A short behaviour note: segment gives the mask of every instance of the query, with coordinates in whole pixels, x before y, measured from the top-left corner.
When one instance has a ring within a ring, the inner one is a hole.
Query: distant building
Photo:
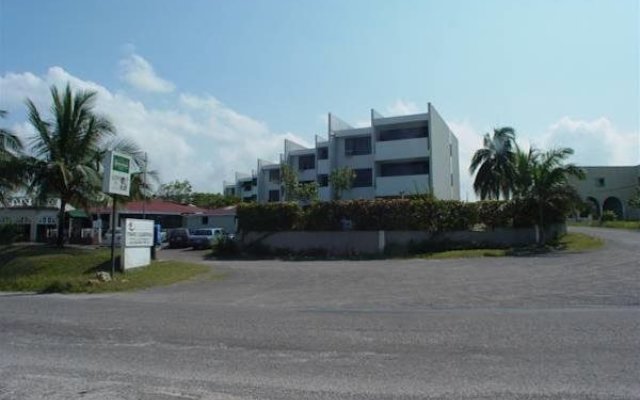
[[[281,180],[281,165],[289,165],[296,173],[300,183],[315,182],[319,185],[319,197],[322,202],[333,199],[334,189],[329,180],[330,173],[338,168],[349,167],[355,172],[355,178],[352,189],[342,193],[342,199],[367,199],[408,196],[415,194],[432,194],[441,199],[459,199],[460,186],[459,181],[458,140],[433,106],[428,104],[428,113],[393,117],[385,117],[371,109],[371,126],[356,129],[329,113],[328,118],[328,134],[326,138],[316,136],[315,147],[308,148],[288,140],[284,144],[284,151],[279,162],[258,161],[256,170],[249,174],[236,174],[235,182],[224,183],[223,193],[240,197],[244,201],[256,201],[262,203],[283,201],[284,192]]]
[[[636,166],[584,166],[580,167],[585,173],[585,180],[578,180],[573,178],[571,182],[584,200],[592,204],[598,218],[604,211],[609,210],[615,212],[619,219],[640,219],[640,210],[629,207],[628,202],[636,192],[636,188],[640,185],[640,165]]]

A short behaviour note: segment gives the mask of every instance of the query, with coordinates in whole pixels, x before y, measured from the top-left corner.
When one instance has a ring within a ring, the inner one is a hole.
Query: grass
[[[628,229],[626,230],[640,229],[640,221],[608,221],[604,222],[596,221],[589,222],[585,221],[583,222],[569,221],[567,225],[574,226],[599,227],[618,229]]]
[[[547,253],[557,251],[580,252],[598,249],[604,245],[604,240],[581,233],[567,233],[555,242],[541,248],[536,246],[506,249],[476,249],[452,250],[421,254],[417,255],[417,257],[428,259],[447,259],[466,258],[489,257],[502,257],[512,255],[526,255]]]
[[[210,269],[205,266],[177,261],[154,261],[150,266],[116,274],[112,282],[98,282],[95,278],[97,271],[111,271],[110,254],[109,249],[86,249],[70,248],[58,249],[46,246],[24,245],[0,246],[0,291],[25,291],[43,293],[61,292],[66,293],[96,293],[134,290],[170,284],[189,279]]]

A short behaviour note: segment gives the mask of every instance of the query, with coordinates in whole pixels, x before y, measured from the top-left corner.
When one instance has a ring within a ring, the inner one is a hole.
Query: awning
[[[89,218],[89,217],[85,211],[80,209],[75,209],[77,210],[71,210],[67,212],[68,216],[72,218]]]

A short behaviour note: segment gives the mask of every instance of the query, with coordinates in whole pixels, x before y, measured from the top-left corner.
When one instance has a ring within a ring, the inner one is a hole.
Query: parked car
[[[110,229],[105,232],[103,236],[101,245],[110,247],[111,245],[112,237],[112,233],[111,229]],[[115,235],[114,240],[116,248],[117,247],[121,246],[122,238],[122,231],[120,227],[116,227],[115,231]]]
[[[202,228],[193,231],[190,238],[190,245],[195,249],[210,248],[214,242],[214,241],[226,236],[226,232],[221,228]]]
[[[190,246],[190,234],[188,229],[184,228],[177,228],[169,230],[168,237],[168,242],[169,248],[184,248]]]

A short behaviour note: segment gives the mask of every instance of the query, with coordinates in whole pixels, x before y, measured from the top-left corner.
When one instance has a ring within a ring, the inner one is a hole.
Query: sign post
[[[131,157],[125,154],[114,151],[108,151],[104,159],[103,193],[112,194],[112,206],[111,247],[111,275],[113,279],[115,271],[115,233],[117,220],[116,219],[116,195],[126,196],[127,198],[130,194],[131,176],[131,167],[132,161]]]

